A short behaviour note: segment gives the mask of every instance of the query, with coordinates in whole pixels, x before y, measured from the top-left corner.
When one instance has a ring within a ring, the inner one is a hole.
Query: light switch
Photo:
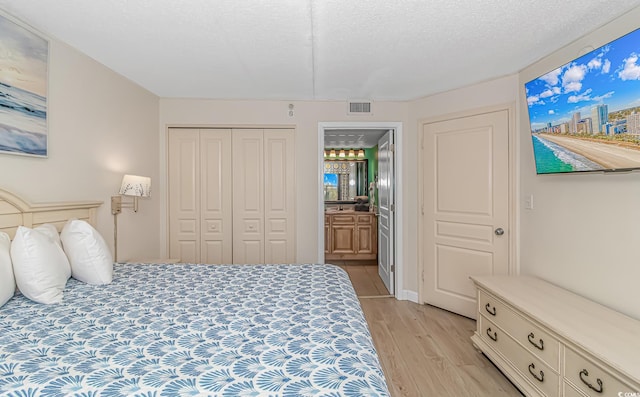
[[[525,200],[525,209],[531,210],[534,209],[534,196],[531,194],[527,196]]]

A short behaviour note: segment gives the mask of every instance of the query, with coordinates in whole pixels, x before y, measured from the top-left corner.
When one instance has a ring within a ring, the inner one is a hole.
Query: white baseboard
[[[396,297],[400,300],[407,300],[413,302],[418,303],[418,293],[414,291],[406,290],[402,290],[398,297]]]

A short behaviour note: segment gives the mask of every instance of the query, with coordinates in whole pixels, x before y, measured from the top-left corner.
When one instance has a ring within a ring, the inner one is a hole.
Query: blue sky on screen
[[[624,36],[586,54],[540,77],[525,84],[526,93],[532,130],[542,128],[550,122],[554,125],[570,121],[574,112],[580,112],[582,118],[591,117],[591,107],[600,104],[607,104],[609,113],[640,105],[640,28]]]
[[[324,174],[324,184],[332,185],[333,186],[337,186],[338,182],[338,175],[336,174]]]

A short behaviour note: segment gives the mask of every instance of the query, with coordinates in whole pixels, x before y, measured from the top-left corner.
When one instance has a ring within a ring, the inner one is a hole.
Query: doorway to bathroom
[[[318,156],[319,178],[318,220],[320,237],[318,257],[320,262],[334,264],[342,267],[349,275],[359,297],[393,296],[400,297],[402,290],[402,273],[400,244],[402,231],[401,224],[401,192],[397,188],[401,174],[399,160],[401,123],[388,122],[360,123],[331,122],[319,123],[318,134],[319,152]]]

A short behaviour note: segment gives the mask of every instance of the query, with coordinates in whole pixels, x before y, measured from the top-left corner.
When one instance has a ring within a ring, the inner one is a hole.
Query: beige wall
[[[521,209],[521,273],[536,275],[639,319],[640,309],[638,302],[638,282],[640,275],[640,172],[623,174],[543,175],[537,176],[535,171],[524,94],[521,89],[519,104],[521,110],[520,127],[521,140],[520,157],[521,176],[520,180],[522,197],[534,195],[534,210]],[[521,72],[519,86],[583,54],[586,47],[596,48],[638,27],[640,8],[631,12],[539,61]]]
[[[100,200],[105,202],[98,212],[98,229],[110,245],[113,239],[113,222],[109,206],[110,195],[117,194],[123,173],[133,173],[150,176],[158,181],[158,98],[70,47],[55,40],[50,40],[48,109],[49,121],[49,155],[47,159],[21,156],[0,154],[0,187],[15,193],[32,202],[76,200]],[[159,256],[158,224],[159,202],[157,196],[141,202],[139,214],[134,214],[128,209],[120,216],[120,258]]]

